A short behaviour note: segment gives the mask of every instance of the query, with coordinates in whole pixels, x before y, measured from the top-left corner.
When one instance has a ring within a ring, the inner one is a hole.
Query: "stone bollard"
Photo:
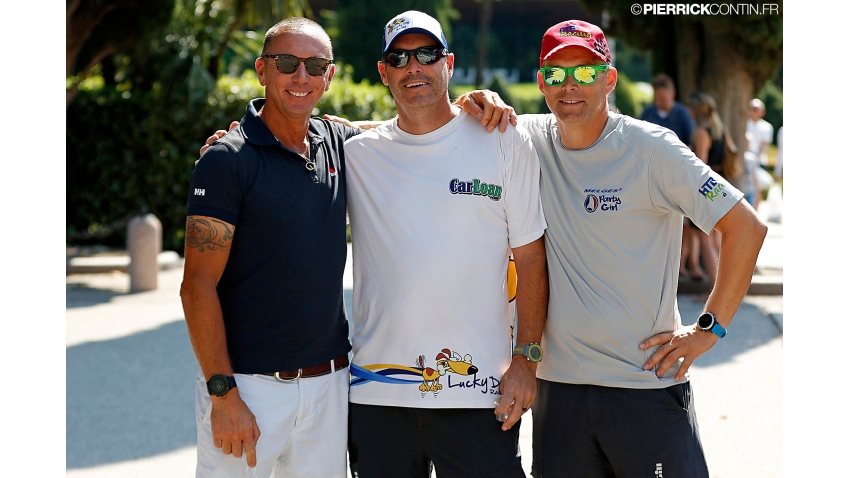
[[[130,264],[128,270],[130,277],[130,293],[153,290],[157,288],[157,278],[159,267],[157,259],[162,246],[162,226],[158,218],[152,214],[134,216],[128,224],[127,237],[127,246],[130,259]]]

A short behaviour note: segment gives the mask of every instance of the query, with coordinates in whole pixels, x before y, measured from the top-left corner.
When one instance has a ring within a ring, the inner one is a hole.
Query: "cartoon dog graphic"
[[[478,368],[472,364],[472,355],[466,354],[463,358],[456,352],[452,352],[449,348],[444,348],[441,352],[436,355],[436,369],[425,366],[425,355],[420,355],[417,360],[416,366],[422,369],[422,374],[423,382],[419,388],[423,399],[427,391],[434,392],[435,399],[443,387],[439,382],[440,377],[448,373],[454,373],[460,375],[473,375],[478,372]]]

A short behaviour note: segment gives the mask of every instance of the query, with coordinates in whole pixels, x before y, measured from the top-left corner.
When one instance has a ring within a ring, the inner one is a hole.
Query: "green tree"
[[[131,51],[146,47],[151,39],[158,37],[168,25],[174,5],[175,0],[66,0],[66,107],[71,103],[78,91],[80,85],[101,62],[109,59],[114,55]]]
[[[606,13],[609,23],[605,29],[607,35],[620,39],[634,48],[653,51],[653,72],[665,72],[675,79],[680,98],[685,98],[695,90],[707,92],[715,98],[720,114],[740,149],[744,144],[746,103],[755,96],[765,82],[775,76],[782,63],[782,2],[779,3],[779,14],[759,13],[743,10],[738,2],[717,2],[713,5],[724,5],[721,11],[737,8],[738,13],[726,15],[668,15],[636,14],[632,12],[633,0],[581,0],[582,5],[593,14]],[[692,2],[675,2],[683,4]]]

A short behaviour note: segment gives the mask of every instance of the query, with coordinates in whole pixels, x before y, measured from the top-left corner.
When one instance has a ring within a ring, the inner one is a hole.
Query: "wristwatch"
[[[516,345],[513,350],[514,355],[520,354],[525,356],[528,361],[532,362],[537,363],[541,361],[543,357],[543,350],[541,346],[537,343],[531,343],[523,345]]]
[[[712,332],[720,338],[724,338],[727,333],[726,329],[717,323],[715,315],[711,312],[707,312],[702,313],[697,320],[697,327],[701,330],[707,332]]]
[[[238,387],[234,377],[219,374],[212,377],[207,382],[207,388],[210,395],[220,397],[225,395],[230,389]]]

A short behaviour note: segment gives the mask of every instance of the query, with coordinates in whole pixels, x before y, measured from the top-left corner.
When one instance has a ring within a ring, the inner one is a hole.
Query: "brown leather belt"
[[[312,366],[290,371],[269,373],[264,373],[261,375],[273,376],[279,380],[286,381],[296,380],[300,378],[310,378],[325,375],[337,370],[343,369],[349,365],[348,355],[346,354],[331,361]]]

